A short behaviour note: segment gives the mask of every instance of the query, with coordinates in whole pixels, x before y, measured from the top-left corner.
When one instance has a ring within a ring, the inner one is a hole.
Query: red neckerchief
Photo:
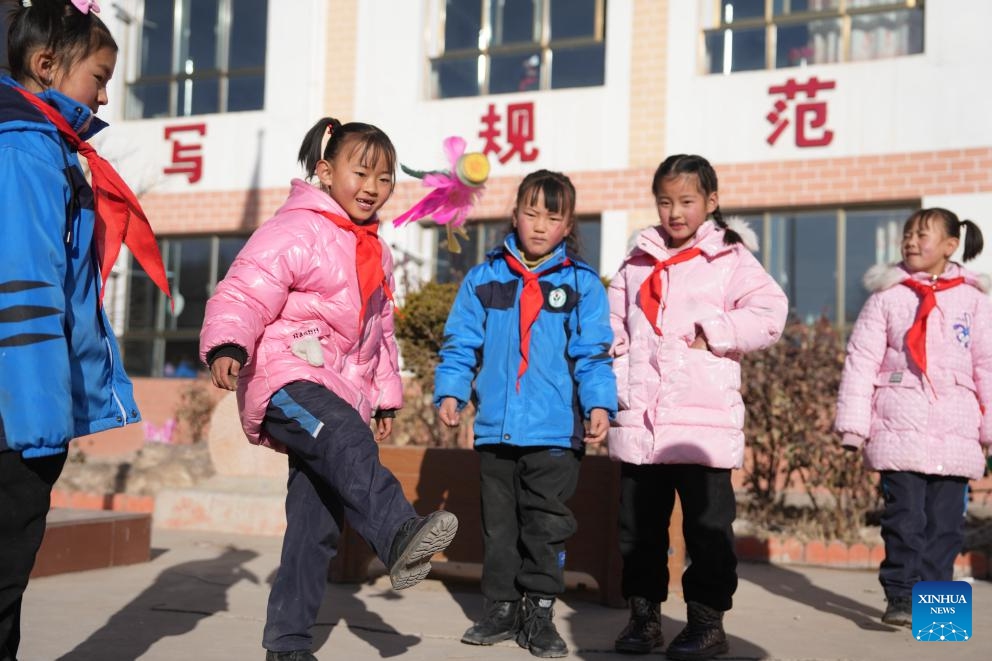
[[[676,254],[675,256],[663,261],[656,261],[652,271],[642,284],[639,291],[639,301],[645,315],[658,335],[663,335],[658,322],[659,307],[662,303],[662,294],[661,271],[673,265],[687,261],[701,254],[700,248],[695,247]]]
[[[54,125],[62,137],[87,160],[92,176],[92,187],[94,195],[95,230],[94,235],[100,266],[102,285],[105,285],[119,252],[122,243],[126,245],[156,286],[171,299],[171,293],[160,253],[150,224],[134,194],[109,162],[99,155],[89,143],[81,139],[61,114],[38,97],[22,88],[11,86],[16,90]],[[101,303],[105,289],[101,286],[100,295]]]
[[[963,284],[966,280],[962,277],[946,279],[938,279],[929,284],[910,279],[903,280],[901,283],[916,292],[921,298],[914,322],[906,334],[905,341],[908,352],[925,377],[927,374],[926,337],[928,316],[936,305],[936,292],[945,290]]]
[[[360,294],[361,304],[358,322],[360,328],[364,320],[368,303],[375,291],[381,286],[387,298],[392,301],[393,297],[385,274],[382,267],[382,246],[377,233],[379,223],[373,222],[364,225],[356,224],[351,220],[327,211],[320,211],[321,215],[333,222],[336,226],[353,234],[356,239],[356,268]]]
[[[521,276],[524,282],[520,303],[520,347],[521,359],[517,375],[516,388],[519,393],[520,379],[527,369],[529,362],[529,348],[531,337],[531,329],[543,306],[544,299],[538,278],[570,265],[571,261],[567,258],[561,262],[542,271],[536,272],[530,270],[508,251],[504,251],[504,257],[511,271]]]

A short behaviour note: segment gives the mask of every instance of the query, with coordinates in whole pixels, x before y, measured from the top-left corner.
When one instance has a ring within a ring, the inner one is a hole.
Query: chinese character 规
[[[486,115],[482,115],[481,120],[485,127],[478,135],[485,140],[483,154],[495,153],[501,163],[505,163],[515,155],[519,155],[521,162],[527,162],[535,160],[539,154],[539,149],[530,144],[535,140],[534,119],[534,102],[506,104],[506,138],[509,148],[501,155],[502,147],[497,140],[503,134],[497,126],[503,117],[496,112],[494,104],[489,104]]]

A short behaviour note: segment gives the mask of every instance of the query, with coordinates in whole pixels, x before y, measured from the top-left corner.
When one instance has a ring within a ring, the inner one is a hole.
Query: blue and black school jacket
[[[16,451],[28,458],[64,453],[70,439],[140,420],[131,385],[122,367],[117,342],[99,301],[100,273],[93,243],[94,219],[92,190],[84,177],[76,152],[60,137],[55,127],[14,89],[18,84],[8,77],[0,78],[0,321],[0,451]],[[92,117],[90,109],[51,89],[40,96],[60,111],[75,130]],[[94,116],[88,136],[106,125]]]
[[[504,256],[508,250],[522,262],[514,234],[509,234],[503,246],[488,253],[485,262],[471,269],[462,283],[445,326],[445,336],[435,377],[435,405],[448,396],[458,399],[460,408],[473,398],[477,409],[474,429],[476,446],[495,444],[583,448],[584,422],[593,407],[607,410],[612,418],[617,408],[616,384],[609,351],[613,339],[606,292],[598,274],[586,263],[567,253],[564,243],[560,244],[549,259],[538,267],[544,304],[531,330],[528,368],[516,386],[521,357],[520,336],[520,301],[524,280],[510,269]]]

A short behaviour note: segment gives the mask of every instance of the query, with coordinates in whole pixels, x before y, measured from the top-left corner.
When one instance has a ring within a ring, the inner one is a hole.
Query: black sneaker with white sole
[[[394,590],[401,590],[417,584],[427,576],[431,569],[430,559],[435,554],[445,549],[452,541],[457,531],[458,521],[454,514],[446,511],[436,511],[423,518],[413,517],[401,525],[395,536],[390,550],[388,568],[391,583]]]

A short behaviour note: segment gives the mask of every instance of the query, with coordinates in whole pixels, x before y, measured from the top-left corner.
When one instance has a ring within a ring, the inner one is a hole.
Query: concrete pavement
[[[33,579],[25,596],[20,657],[23,661],[176,661],[263,660],[260,642],[269,585],[279,557],[280,538],[154,530],[150,563]],[[734,609],[725,618],[732,649],[722,659],[866,659],[882,661],[909,659],[986,660],[992,657],[992,583],[980,581],[973,583],[973,639],[963,643],[923,643],[913,640],[910,631],[880,624],[883,597],[873,572],[742,564]],[[400,657],[414,661],[446,659],[534,659],[511,641],[487,648],[460,644],[460,635],[481,612],[482,604],[477,581],[429,580],[405,592],[392,592],[384,578],[361,585],[330,584],[315,632],[316,656],[323,661]],[[556,621],[571,650],[570,658],[598,661],[639,658],[614,654],[611,641],[626,622],[626,610],[605,607],[571,593],[558,602]],[[685,623],[685,605],[677,594],[662,606],[666,640],[673,638]],[[644,658],[665,658],[658,652]]]

